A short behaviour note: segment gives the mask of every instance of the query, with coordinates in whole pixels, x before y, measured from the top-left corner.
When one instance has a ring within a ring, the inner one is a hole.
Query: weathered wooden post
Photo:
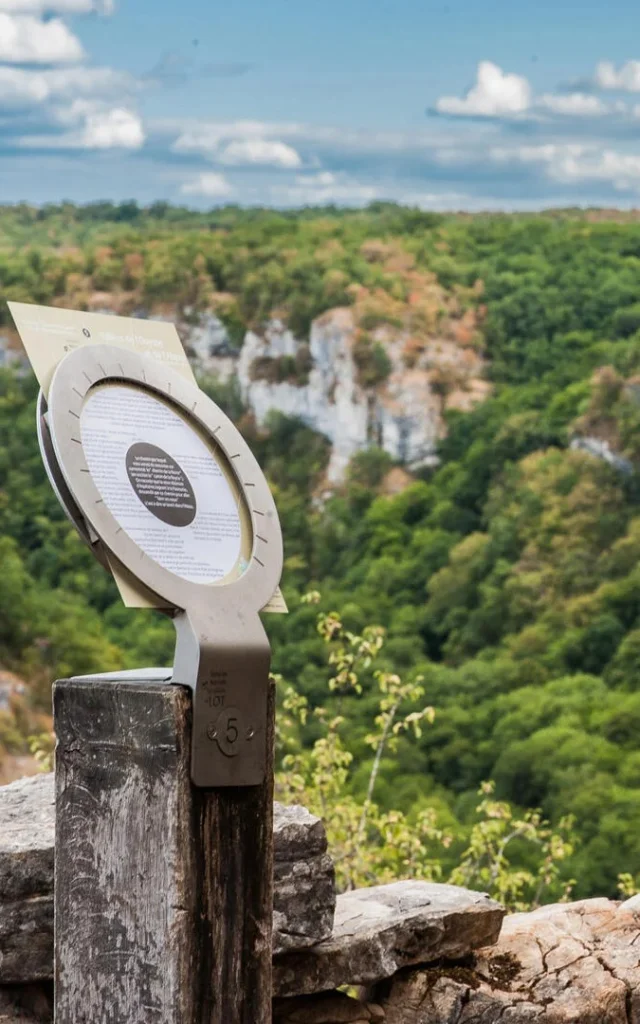
[[[192,704],[190,690],[174,686],[161,671],[149,677],[71,679],[55,684],[54,705],[58,742],[56,764],[55,996],[56,1024],[224,1024],[267,1024],[271,1019],[272,823],[271,771],[259,786],[203,789],[193,786],[190,775]],[[273,700],[267,718],[273,720]]]
[[[282,566],[282,540],[273,498],[252,453],[231,422],[187,377],[168,369],[162,359],[136,354],[130,345],[100,344],[103,318],[85,317],[84,340],[59,361],[39,408],[39,437],[50,480],[81,535],[120,583],[171,614],[178,633],[174,668],[62,680],[55,686],[56,780],[55,1006],[57,1024],[264,1024],[271,1019],[272,830],[274,700],[269,678],[270,648],[258,614],[276,592]]]

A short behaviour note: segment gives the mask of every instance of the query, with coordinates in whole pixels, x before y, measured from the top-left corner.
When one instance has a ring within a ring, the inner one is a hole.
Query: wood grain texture
[[[272,760],[267,783],[260,787],[211,791],[193,789],[189,773],[191,691],[166,684],[96,680],[59,681],[54,690],[54,713],[57,738],[55,887],[56,925],[55,980],[56,1024],[255,1024],[268,1024],[271,1012],[272,842]],[[271,697],[269,751],[273,749],[273,693]]]

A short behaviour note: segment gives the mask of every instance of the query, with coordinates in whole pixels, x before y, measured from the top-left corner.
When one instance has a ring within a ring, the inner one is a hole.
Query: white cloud
[[[232,141],[222,148],[218,155],[218,159],[220,163],[232,166],[253,165],[276,167],[287,169],[296,169],[302,167],[302,160],[295,149],[282,141],[259,138],[246,138]]]
[[[534,163],[551,164],[567,156],[579,156],[586,150],[582,144],[564,144],[546,143],[503,147],[497,146],[490,149],[488,155],[496,163],[510,163],[529,164]]]
[[[183,195],[198,196],[209,198],[224,198],[230,196],[234,190],[225,177],[221,174],[210,172],[202,173],[191,179],[183,183],[180,190]]]
[[[24,136],[17,141],[22,148],[106,150],[111,149],[139,149],[145,142],[145,131],[141,120],[137,113],[124,107],[109,107],[94,101],[77,99],[70,106],[56,108],[52,113],[55,123],[62,128],[71,130],[56,134]]]
[[[449,116],[486,117],[509,119],[513,118],[541,122],[551,116],[571,118],[599,117],[611,112],[625,114],[624,104],[617,103],[612,107],[588,92],[576,91],[564,94],[546,93],[535,97],[527,79],[516,74],[503,72],[501,68],[488,61],[479,62],[476,83],[463,98],[453,97],[442,97],[436,102],[435,112]]]
[[[595,84],[603,89],[616,90],[631,92],[640,92],[640,61],[630,60],[618,67],[608,61],[602,61],[597,65],[595,75]]]
[[[135,82],[127,73],[108,68],[91,68],[82,66],[39,70],[0,66],[0,110],[4,110],[40,104],[53,100],[128,94],[135,90]]]
[[[221,122],[200,122],[196,121],[180,131],[179,135],[172,147],[175,152],[198,153],[207,156],[217,155],[224,144],[235,140],[268,138],[276,132],[283,134],[283,125],[272,125],[268,123],[251,121]],[[167,122],[167,128],[176,128],[175,122]]]
[[[259,166],[295,170],[302,167],[303,162],[297,150],[273,135],[282,134],[296,135],[302,126],[285,124],[281,125],[250,121],[241,121],[226,123],[196,123],[181,132],[171,148],[176,152],[200,154],[213,162],[228,166]]]
[[[494,147],[489,152],[490,158],[499,163],[539,164],[543,166],[548,177],[560,183],[571,185],[588,182],[608,184],[618,191],[640,191],[640,155],[625,153],[591,144],[547,144],[512,147]]]
[[[146,139],[141,119],[136,113],[125,108],[114,108],[107,110],[95,111],[87,113],[85,125],[80,138],[80,144],[82,148],[93,149],[110,149],[114,148],[137,149],[141,147]]]
[[[545,94],[536,99],[536,105],[555,114],[580,117],[600,116],[608,112],[608,107],[598,97],[583,93],[572,93],[570,94]]]
[[[405,205],[418,207],[424,210],[445,211],[467,209],[474,201],[474,197],[467,193],[455,192],[407,192],[401,196],[398,201]]]
[[[512,73],[506,73],[497,65],[489,61],[481,61],[478,65],[476,83],[467,93],[463,99],[456,97],[441,97],[436,104],[437,113],[458,116],[496,116],[515,115],[526,111],[531,107],[532,94],[529,82],[522,76]]]
[[[41,64],[77,62],[85,56],[80,42],[58,17],[44,22],[35,17],[9,14],[0,12],[0,61],[13,64],[30,63]]]
[[[619,191],[640,191],[640,155],[622,153],[611,150],[600,151],[592,149],[579,154],[568,155],[551,167],[551,174],[557,180],[569,183],[589,181],[612,184]]]
[[[295,180],[297,184],[308,186],[330,187],[336,184],[338,180],[338,176],[332,172],[328,171],[321,171],[314,174],[297,175]]]
[[[297,175],[293,183],[273,186],[270,192],[274,200],[285,205],[325,205],[329,204],[364,205],[381,197],[380,187],[358,182],[341,175],[326,171],[322,171],[315,174]]]
[[[0,11],[15,14],[30,14],[41,15],[45,14],[80,15],[94,12],[102,14],[112,14],[114,10],[113,0],[0,0]]]

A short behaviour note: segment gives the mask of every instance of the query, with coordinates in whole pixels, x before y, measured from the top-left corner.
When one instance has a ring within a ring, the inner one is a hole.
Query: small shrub
[[[352,352],[357,371],[358,381],[363,388],[373,388],[384,382],[390,374],[392,369],[392,363],[383,345],[379,342],[375,341],[367,334],[361,334],[354,344]]]

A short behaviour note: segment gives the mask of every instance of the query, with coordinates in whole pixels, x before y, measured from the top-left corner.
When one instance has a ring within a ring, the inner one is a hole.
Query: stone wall
[[[274,805],[275,884],[274,929],[274,1024],[495,1024],[640,1024],[640,897],[621,903],[600,899],[547,907],[531,913],[505,916],[502,908],[485,894],[436,883],[405,881],[335,895],[333,867],[322,822],[300,807]],[[54,817],[53,776],[42,775],[0,788],[0,1024],[48,1024],[52,1021]],[[358,987],[358,999],[338,989]]]

